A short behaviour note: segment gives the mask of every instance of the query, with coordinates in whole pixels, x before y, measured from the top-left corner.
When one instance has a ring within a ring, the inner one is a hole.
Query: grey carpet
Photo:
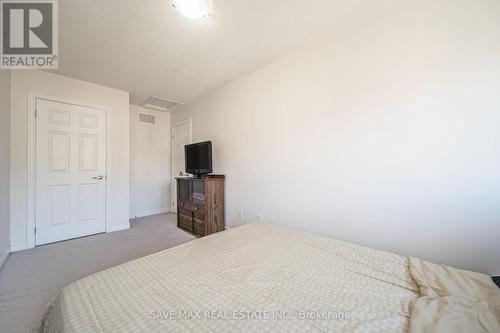
[[[6,263],[0,272],[0,332],[33,332],[38,328],[47,305],[51,299],[61,288],[70,283],[91,274],[122,263],[154,253],[180,244],[195,238],[176,227],[176,216],[172,214],[165,214],[131,220],[131,229],[107,234],[103,234],[42,246],[32,249],[11,254]]]

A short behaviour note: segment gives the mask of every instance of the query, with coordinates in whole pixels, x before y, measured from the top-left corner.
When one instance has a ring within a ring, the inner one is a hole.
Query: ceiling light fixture
[[[210,8],[210,0],[170,0],[173,7],[186,17],[196,19],[200,18],[205,17],[209,14]]]

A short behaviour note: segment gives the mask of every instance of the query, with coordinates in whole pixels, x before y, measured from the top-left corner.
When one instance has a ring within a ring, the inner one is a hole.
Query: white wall
[[[1,268],[10,251],[10,197],[9,199],[10,177],[10,71],[0,70],[0,268]]]
[[[131,105],[130,108],[130,217],[139,217],[168,212],[170,211],[171,192],[170,133],[170,113],[151,110]],[[138,122],[139,112],[153,115],[157,118],[155,125]]]
[[[111,109],[111,142],[108,142],[108,149],[111,149],[111,160],[107,161],[107,184],[110,188],[111,194],[108,210],[107,231],[121,230],[129,227],[128,217],[129,211],[129,93],[69,78],[41,71],[13,71],[12,75],[11,110],[11,190],[11,242],[13,250],[20,250],[28,247],[27,240],[26,219],[27,177],[27,151],[28,93],[34,93],[68,99],[86,105],[98,105]]]
[[[256,214],[263,214],[265,220],[373,247],[491,274],[500,273],[500,1],[432,1],[404,2],[404,8],[359,28],[306,47],[260,70],[239,79],[188,104],[172,113],[172,123],[193,118],[193,141],[213,140],[216,172],[226,174],[227,223],[231,226],[238,224],[237,211],[240,207],[244,214],[243,222],[256,221]]]

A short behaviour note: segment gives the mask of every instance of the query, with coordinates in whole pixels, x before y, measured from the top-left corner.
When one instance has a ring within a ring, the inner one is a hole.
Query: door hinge
[[[37,117],[37,109],[35,109],[34,116]]]
[[[37,228],[35,226],[34,231],[35,236],[37,232]]]

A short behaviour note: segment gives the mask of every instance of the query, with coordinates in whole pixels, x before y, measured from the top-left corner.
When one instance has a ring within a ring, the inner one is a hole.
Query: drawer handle
[[[197,211],[198,209],[198,207],[195,207],[194,210]]]

